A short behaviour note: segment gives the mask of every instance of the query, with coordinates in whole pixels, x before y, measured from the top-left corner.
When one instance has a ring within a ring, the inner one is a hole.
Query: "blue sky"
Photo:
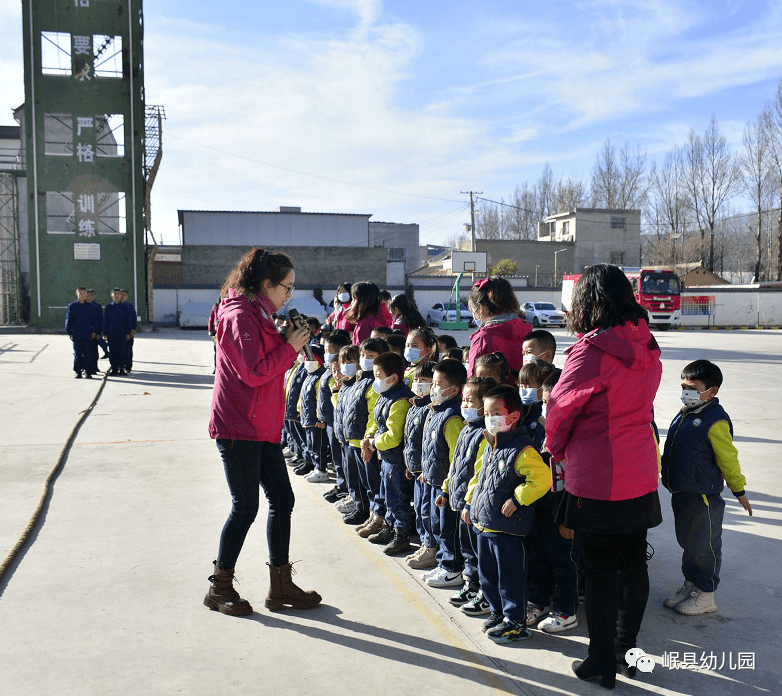
[[[178,242],[176,209],[272,210],[279,205],[299,205],[306,211],[373,213],[373,220],[420,223],[422,243],[437,243],[461,231],[468,217],[464,190],[483,191],[486,198],[508,197],[518,183],[535,181],[547,161],[556,176],[588,177],[597,153],[607,136],[618,146],[627,141],[660,162],[669,148],[685,141],[691,128],[702,133],[713,112],[732,145],[740,146],[742,128],[774,94],[782,74],[782,2],[640,0],[564,2],[460,1],[268,0],[258,3],[148,0],[145,7],[146,102],[165,106],[163,163],[153,190],[153,231],[166,243]],[[0,124],[12,124],[11,109],[23,101],[20,2],[3,0],[0,4]]]

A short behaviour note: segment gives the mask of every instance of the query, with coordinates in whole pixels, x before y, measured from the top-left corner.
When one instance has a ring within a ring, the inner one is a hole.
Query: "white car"
[[[428,326],[438,326],[441,321],[455,322],[457,318],[456,304],[451,301],[446,303],[436,303],[431,309],[427,310],[425,318]],[[464,303],[460,303],[461,320],[471,326],[475,325],[474,318],[472,314]]]
[[[277,314],[281,316],[287,316],[289,310],[295,308],[300,314],[317,318],[321,324],[325,323],[328,314],[326,309],[319,301],[312,297],[308,298],[291,298]]]
[[[523,307],[527,323],[531,323],[535,327],[546,327],[550,326],[565,327],[566,319],[564,313],[558,311],[554,304],[549,302],[526,302]]]

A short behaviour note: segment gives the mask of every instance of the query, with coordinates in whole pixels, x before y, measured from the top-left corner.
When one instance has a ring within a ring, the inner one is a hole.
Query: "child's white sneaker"
[[[425,581],[428,586],[438,588],[446,588],[458,586],[463,583],[463,576],[462,571],[449,572],[444,568],[437,568],[435,573],[429,576]]]
[[[538,623],[537,628],[547,633],[559,633],[578,626],[577,616],[575,614],[570,616],[563,614],[553,613]]]
[[[439,566],[435,566],[435,567],[425,572],[420,575],[420,579],[425,582],[431,577],[437,574],[442,570]]]
[[[688,598],[694,586],[691,582],[685,580],[683,586],[677,589],[676,593],[672,596],[665,599],[663,605],[668,608],[674,608],[683,601]]]
[[[530,627],[535,625],[541,617],[545,617],[548,613],[548,607],[543,607],[529,602],[527,603],[526,622]]]
[[[693,616],[716,612],[717,608],[714,599],[714,593],[702,591],[698,587],[693,586],[688,597],[676,606],[675,610],[679,613],[686,615]]]

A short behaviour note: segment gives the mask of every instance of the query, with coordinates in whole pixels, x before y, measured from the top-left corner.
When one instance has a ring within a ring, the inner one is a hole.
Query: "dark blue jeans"
[[[108,336],[109,357],[111,368],[117,370],[125,368],[127,342],[124,335],[120,335],[118,336]]]
[[[369,462],[364,462],[361,453],[361,449],[350,447],[356,460],[361,486],[365,491],[369,502],[369,511],[385,518],[386,510],[386,504],[381,495],[381,486],[380,463],[375,452]]]
[[[362,485],[360,477],[360,470],[359,463],[361,460],[360,450],[359,450],[347,444],[343,446],[343,464],[345,471],[348,491],[358,510],[362,512],[369,512],[370,508],[366,491]]]
[[[327,465],[325,453],[326,453],[325,430],[317,427],[304,427],[306,447],[305,452],[305,457],[319,471],[326,471]]]
[[[714,592],[718,586],[721,564],[722,528],[725,505],[724,500],[720,494],[705,495],[697,493],[677,492],[672,494],[671,501],[675,523],[675,530],[677,541],[683,550],[682,561],[682,572],[685,580],[692,582],[699,589],[706,592]]]
[[[471,524],[466,524],[461,518],[458,520],[459,528],[459,539],[462,556],[464,560],[464,577],[472,583],[479,583],[479,579],[477,549],[477,540],[475,527]],[[461,515],[461,510],[457,514]]]
[[[430,490],[431,502],[432,533],[436,544],[439,548],[437,554],[438,565],[450,573],[463,571],[464,566],[459,539],[459,515],[452,510],[448,502],[442,507],[438,507],[435,502],[437,498],[443,494],[442,488],[427,484]]]
[[[271,566],[282,566],[288,562],[292,511],[294,506],[294,497],[280,443],[218,439],[216,444],[224,465],[226,478],[232,498],[232,508],[221,534],[218,558],[219,568],[234,569],[248,531],[255,519],[259,508],[259,486],[263,489],[268,502],[267,539]]]
[[[74,361],[73,366],[74,372],[78,373],[82,371],[91,371],[91,363],[89,355],[91,339],[74,339],[72,340],[74,355]]]
[[[501,533],[490,533],[477,531],[478,549],[478,565],[481,589],[493,613],[501,614],[508,619],[526,625],[527,556],[524,537]]]
[[[549,606],[553,598],[553,608],[554,612],[571,616],[575,614],[578,603],[579,561],[580,554],[574,539],[565,539],[559,532],[559,524],[554,521],[553,509],[537,504],[535,508],[533,528],[528,538],[529,552],[529,602],[544,607]]]
[[[417,474],[414,483],[414,510],[416,514],[416,528],[418,532],[421,544],[429,548],[434,548],[438,545],[432,533],[431,506],[431,487],[417,478],[421,474]]]
[[[380,495],[385,501],[387,508],[385,519],[388,525],[408,535],[413,531],[413,516],[410,504],[412,496],[413,482],[406,477],[406,465],[401,459],[393,462],[381,459],[381,486]]]
[[[336,477],[336,486],[342,491],[347,491],[347,485],[343,463],[343,449],[336,436],[333,425],[326,425],[326,434],[330,448],[332,462],[334,466]]]

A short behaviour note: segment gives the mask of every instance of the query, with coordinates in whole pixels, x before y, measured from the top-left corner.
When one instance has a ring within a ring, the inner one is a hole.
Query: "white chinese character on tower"
[[[77,117],[77,136],[80,136],[83,128],[94,128],[94,122],[92,117]]]
[[[96,235],[95,228],[95,221],[90,219],[84,219],[79,221],[78,228],[79,226],[79,236],[89,237],[93,237]]]
[[[93,194],[80,194],[77,198],[79,209],[81,213],[95,212],[95,198]]]
[[[94,162],[94,153],[91,144],[87,144],[77,143],[77,157],[80,162]]]
[[[91,55],[91,37],[87,36],[73,35],[73,55]]]
[[[74,6],[79,7],[89,7],[89,0],[74,0]]]

